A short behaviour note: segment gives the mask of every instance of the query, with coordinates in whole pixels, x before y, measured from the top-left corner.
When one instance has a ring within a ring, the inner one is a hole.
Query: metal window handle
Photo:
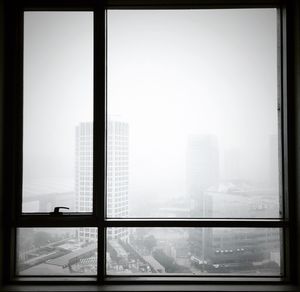
[[[63,215],[63,212],[60,212],[60,209],[64,209],[69,210],[69,208],[67,207],[55,207],[53,212],[50,212],[50,215]]]

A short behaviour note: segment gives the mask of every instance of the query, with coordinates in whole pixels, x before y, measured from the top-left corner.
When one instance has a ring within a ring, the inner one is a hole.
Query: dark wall
[[[4,89],[4,35],[4,5],[3,1],[0,0],[0,263],[2,262],[3,255],[2,250],[3,236],[2,229],[3,231],[2,209],[3,206],[2,201],[3,192],[2,188],[3,184],[3,132],[3,111]],[[0,264],[0,285],[2,284],[2,275],[3,269],[2,264]]]
[[[291,225],[295,232],[292,232],[292,236],[291,243],[292,241],[291,252],[293,254],[293,258],[297,259],[293,264],[291,268],[292,275],[294,273],[295,280],[300,284],[300,207],[300,178],[299,180],[300,172],[300,1],[296,0],[291,0],[292,8],[290,11],[292,18],[288,32],[288,36],[291,40],[291,46],[288,50],[290,57],[288,64],[291,70],[288,73],[287,81],[292,85],[288,94],[288,101],[290,98],[290,104],[289,108],[291,115],[292,113],[290,132],[292,140],[290,142],[291,146],[290,150],[290,162],[292,166],[289,174],[292,181],[291,196],[295,196],[295,201],[290,203],[291,219]]]
[[[292,137],[291,141],[293,146],[290,149],[290,157],[292,166],[290,170],[290,175],[292,178],[291,183],[293,186],[293,195],[295,195],[295,200],[296,204],[291,204],[290,208],[294,213],[293,219],[294,228],[292,237],[293,239],[290,247],[294,256],[296,253],[297,259],[293,267],[296,279],[300,279],[299,267],[300,263],[300,253],[299,251],[300,245],[300,181],[299,177],[300,171],[300,0],[288,0],[292,7],[293,20],[290,24],[290,34],[289,36],[292,40],[292,47],[288,49],[292,56],[289,63],[291,69],[287,80],[292,83],[292,90],[289,92],[290,96],[294,96],[296,98],[291,98],[290,107],[292,115],[290,133]],[[3,141],[4,143],[3,135],[4,125],[3,121],[4,111],[3,105],[4,99],[4,65],[5,61],[4,54],[4,21],[5,17],[4,8],[4,1],[0,0],[0,287],[3,280],[3,268],[2,264],[3,254],[3,219],[3,196],[9,194],[4,194],[2,186],[3,186],[3,176],[4,172],[3,159]]]

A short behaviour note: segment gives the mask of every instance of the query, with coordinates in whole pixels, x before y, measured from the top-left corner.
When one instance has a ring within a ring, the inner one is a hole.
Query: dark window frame
[[[296,217],[294,188],[292,189],[295,176],[291,175],[295,166],[289,164],[291,152],[295,151],[293,141],[293,117],[291,113],[291,102],[287,98],[288,93],[293,95],[292,82],[287,79],[288,75],[294,76],[291,67],[292,59],[286,57],[293,53],[286,45],[294,40],[287,32],[286,26],[292,27],[291,23],[287,21],[286,13],[289,6],[285,1],[275,0],[234,0],[230,1],[222,0],[161,0],[143,0],[139,1],[129,0],[109,0],[105,3],[99,0],[47,0],[42,2],[34,0],[7,2],[6,24],[7,28],[6,43],[6,92],[11,98],[5,100],[5,122],[6,126],[4,134],[5,140],[5,155],[4,193],[11,194],[4,198],[4,235],[9,237],[4,246],[4,266],[11,269],[4,269],[4,279],[6,283],[18,281],[14,276],[15,247],[16,239],[16,227],[98,227],[98,253],[104,256],[98,258],[98,271],[105,268],[105,250],[105,230],[109,227],[279,227],[284,229],[284,239],[285,277],[281,279],[246,277],[176,277],[107,277],[102,273],[98,273],[97,283],[150,283],[175,282],[200,283],[214,282],[220,280],[234,284],[252,280],[256,283],[268,283],[273,282],[293,283],[296,278],[296,264],[290,255],[296,252],[295,229],[294,221]],[[284,216],[282,220],[276,219],[182,219],[167,220],[161,219],[105,219],[105,212],[105,163],[105,135],[94,135],[94,149],[101,149],[94,152],[94,177],[104,178],[100,180],[94,179],[94,189],[93,214],[82,214],[70,213],[61,217],[50,216],[46,214],[21,215],[22,183],[22,108],[23,104],[22,85],[22,62],[23,10],[37,10],[94,11],[94,51],[99,53],[94,55],[94,111],[94,133],[105,133],[105,9],[142,9],[219,8],[254,8],[273,7],[279,8],[280,28],[280,48],[279,67],[281,100],[282,108],[281,127],[284,134],[281,137],[283,164],[282,168],[284,205]],[[91,277],[80,277],[74,282],[89,281]],[[36,283],[37,277],[28,277],[27,282]],[[60,281],[60,277],[49,277]]]

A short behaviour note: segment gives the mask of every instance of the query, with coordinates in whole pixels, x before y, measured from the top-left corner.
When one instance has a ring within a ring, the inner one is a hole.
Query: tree
[[[153,235],[149,235],[144,238],[143,243],[144,247],[148,250],[149,254],[157,244],[157,240],[156,239]]]

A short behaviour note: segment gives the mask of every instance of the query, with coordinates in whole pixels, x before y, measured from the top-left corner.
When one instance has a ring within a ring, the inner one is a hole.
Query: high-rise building
[[[187,151],[187,186],[188,198],[190,201],[190,217],[211,217],[213,208],[211,196],[207,194],[206,190],[211,187],[217,185],[219,182],[219,151],[217,139],[214,135],[194,135],[189,137]],[[209,258],[212,238],[212,230],[210,229],[197,228],[190,230],[189,235],[190,252],[192,256],[204,262]]]
[[[205,191],[209,188],[218,185],[219,181],[219,151],[217,139],[214,135],[193,135],[189,137],[187,151],[187,193],[192,206],[191,211],[191,215],[201,217],[206,216],[210,216],[211,209],[209,196],[205,196]]]
[[[212,249],[210,251],[210,259],[212,263],[221,266],[228,266],[224,269],[234,269],[242,273],[248,270],[252,270],[256,264],[256,269],[263,268],[265,272],[272,273],[278,273],[281,259],[280,254],[281,231],[275,228],[214,228],[213,231]],[[269,265],[271,261],[273,264]],[[267,263],[268,265],[262,266]],[[220,270],[221,273],[222,268]]]
[[[75,186],[76,194],[76,212],[92,212],[93,206],[92,198],[93,192],[93,123],[89,122],[81,123],[76,128],[76,188]]]
[[[129,203],[128,199],[129,167],[129,128],[127,123],[120,121],[108,119],[107,130],[107,216],[113,218],[128,217]],[[128,232],[127,228],[108,228],[108,238],[128,240]]]
[[[79,124],[76,128],[76,184],[75,188],[76,194],[76,200],[75,204],[77,212],[93,212],[93,122],[84,122]],[[97,240],[97,228],[79,228],[78,235],[80,241],[93,241]]]
[[[128,123],[108,119],[107,128],[107,189],[107,216],[115,218],[124,217],[128,217],[128,128]],[[79,124],[76,128],[76,210],[79,212],[92,212],[93,200],[93,123],[89,122]],[[108,228],[108,239],[120,239],[127,240],[128,236],[128,231],[124,228]],[[80,228],[79,233],[79,237],[81,241],[89,241],[97,239],[96,228]]]

